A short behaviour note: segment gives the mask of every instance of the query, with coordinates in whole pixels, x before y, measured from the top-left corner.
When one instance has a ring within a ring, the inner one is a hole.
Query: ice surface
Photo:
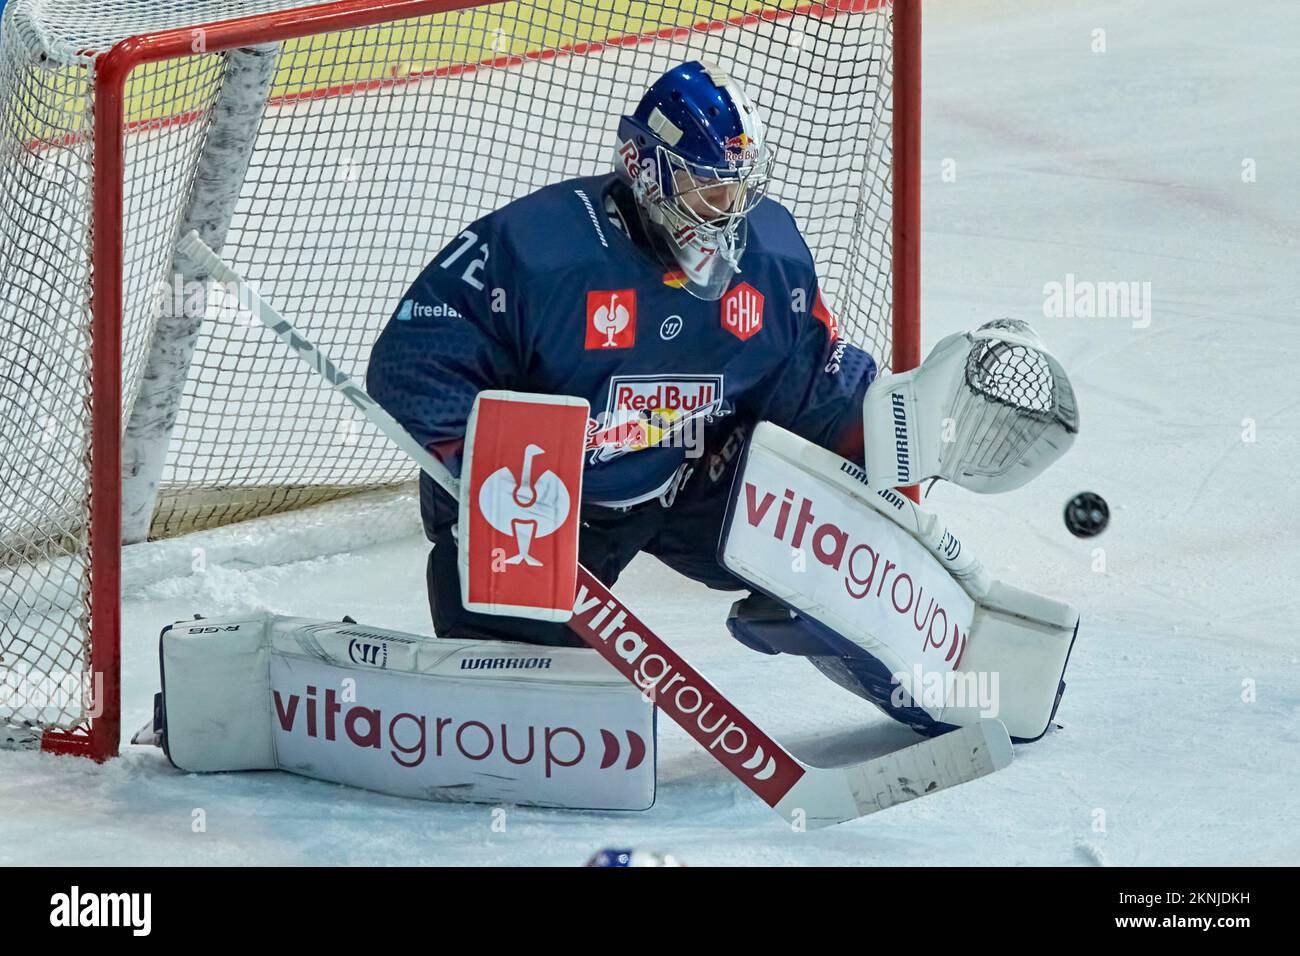
[[[1012,494],[983,498],[942,486],[927,501],[950,518],[998,576],[1075,603],[1085,616],[1055,734],[1017,750],[1014,765],[992,777],[851,824],[795,834],[670,723],[662,722],[658,806],[638,815],[509,809],[504,832],[494,832],[490,807],[436,805],[379,796],[275,773],[196,777],[175,772],[155,750],[131,747],[107,766],[34,754],[0,754],[0,863],[244,864],[249,863],[578,864],[602,844],[669,850],[692,864],[1300,864],[1300,636],[1300,544],[1300,428],[1300,204],[1297,193],[1300,19],[1286,0],[1255,0],[1229,11],[1209,0],[1142,4],[1008,1],[927,4],[923,261],[925,341],[1000,315],[1033,321],[1073,375],[1084,428],[1070,455],[1040,479]],[[389,495],[349,518],[340,507],[228,529],[203,538],[210,570],[190,575],[188,540],[128,550],[124,634],[125,728],[145,722],[157,683],[156,633],[177,617],[263,608],[427,632],[422,543],[411,498]],[[644,618],[798,754],[845,760],[913,739],[795,659],[761,657],[733,643],[721,625],[731,596],[709,592],[639,559],[617,588]],[[1128,318],[1045,318],[1044,284],[1076,280],[1151,282],[1150,327]],[[1090,543],[1069,537],[1060,517],[1066,499],[1084,488],[1103,493],[1113,509],[1110,530]],[[191,832],[194,810],[206,811],[206,833]],[[1258,180],[1243,183],[1243,161],[1253,160]],[[1092,52],[1096,29],[1105,30],[1106,53]],[[956,181],[944,181],[944,161],[955,162]]]

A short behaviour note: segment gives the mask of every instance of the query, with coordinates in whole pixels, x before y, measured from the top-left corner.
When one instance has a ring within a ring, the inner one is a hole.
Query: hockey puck
[[[1082,492],[1073,497],[1066,505],[1064,515],[1065,524],[1070,533],[1079,538],[1089,538],[1098,535],[1107,527],[1109,520],[1109,508],[1104,498],[1093,492]]]

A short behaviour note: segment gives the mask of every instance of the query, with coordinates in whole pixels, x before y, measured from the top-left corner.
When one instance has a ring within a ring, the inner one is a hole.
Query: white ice
[[[31,753],[0,753],[0,864],[59,863],[196,864],[577,864],[604,844],[664,850],[698,864],[1300,864],[1300,594],[1300,485],[1300,384],[1300,128],[1300,17],[1289,0],[1037,3],[1025,0],[926,5],[923,261],[925,342],[999,315],[1033,321],[1072,373],[1082,408],[1083,434],[1062,463],[1020,492],[985,498],[942,486],[929,497],[1001,578],[1075,603],[1084,616],[1055,733],[1017,751],[1013,766],[986,779],[829,830],[795,834],[668,721],[661,722],[658,805],[643,814],[607,814],[511,809],[498,833],[488,807],[443,805],[390,798],[276,773],[193,777],[173,770],[157,750],[129,747],[107,766]],[[129,732],[147,719],[157,682],[157,632],[174,618],[264,609],[427,632],[422,543],[411,496],[392,495],[210,534],[208,573],[190,574],[190,541],[141,546],[128,552],[124,634],[124,724]],[[711,593],[639,559],[617,587],[641,616],[798,754],[843,759],[913,738],[794,659],[761,657],[732,642],[721,625],[731,596]],[[1045,317],[1045,284],[1075,280],[1150,282],[1151,319]],[[1060,520],[1065,500],[1085,488],[1105,494],[1114,513],[1109,531],[1091,542],[1071,538]],[[206,812],[206,833],[191,830],[196,809]]]

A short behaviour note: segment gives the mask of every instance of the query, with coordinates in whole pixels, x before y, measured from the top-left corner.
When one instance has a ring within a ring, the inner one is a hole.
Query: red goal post
[[[53,5],[111,8],[118,17],[138,12],[141,29],[103,49],[78,49],[65,65],[89,76],[90,127],[28,131],[28,155],[85,138],[90,171],[86,219],[88,361],[69,372],[68,408],[89,408],[84,501],[69,510],[86,521],[63,520],[57,544],[31,539],[9,549],[6,567],[26,558],[48,569],[70,554],[69,582],[53,581],[54,590],[80,594],[81,607],[32,629],[55,648],[42,651],[30,637],[0,645],[0,669],[16,660],[37,667],[79,667],[100,681],[93,706],[36,719],[0,708],[0,743],[24,744],[23,729],[45,750],[106,758],[117,753],[120,731],[121,572],[123,456],[150,346],[137,344],[126,287],[143,253],[127,222],[127,202],[141,203],[135,167],[152,162],[145,151],[130,152],[133,137],[187,124],[204,124],[212,106],[193,108],[188,93],[167,104],[165,87],[145,93],[163,104],[141,119],[132,104],[134,71],[153,65],[186,77],[187,61],[311,38],[338,38],[318,45],[328,55],[354,54],[380,26],[462,18],[428,30],[470,30],[473,38],[447,42],[440,62],[361,76],[327,69],[268,98],[231,230],[256,248],[243,260],[228,252],[269,298],[291,294],[292,280],[260,279],[252,264],[271,266],[298,246],[263,239],[255,222],[267,189],[326,171],[308,138],[323,127],[299,118],[325,100],[403,94],[430,84],[478,84],[495,92],[489,102],[521,131],[535,126],[526,99],[551,109],[578,93],[604,102],[611,137],[617,114],[639,95],[631,85],[653,74],[642,54],[681,59],[698,50],[753,58],[732,71],[754,91],[761,108],[786,94],[794,105],[771,116],[789,185],[773,189],[804,227],[844,332],[900,371],[919,362],[920,0],[830,0],[826,2],[602,3],[597,0],[342,0],[310,6],[243,0],[250,14],[218,22],[156,26],[145,0],[52,0]],[[143,527],[151,535],[177,533],[357,489],[304,468],[304,480],[279,476],[266,504],[226,506],[219,498],[237,484],[225,476],[203,488],[201,514],[167,522],[158,503]],[[475,9],[528,27],[490,55],[457,58],[484,30],[469,14]],[[537,176],[590,174],[603,152],[585,143],[559,142],[554,163]],[[177,437],[168,430],[167,473],[150,487],[162,497],[168,474],[187,507],[195,478],[180,471]],[[537,185],[522,179],[489,185],[462,218]],[[357,306],[354,317],[383,324],[396,286],[410,280],[412,272],[376,285],[373,317]],[[210,356],[219,369],[227,348],[201,338],[189,374]],[[407,270],[455,233],[449,231],[407,257]],[[376,467],[366,474],[371,485],[400,479],[400,473]],[[179,211],[146,224],[164,231],[178,228]],[[420,103],[467,103],[443,89]],[[837,123],[854,97],[878,99]],[[662,8],[663,22],[627,13],[632,8]],[[16,572],[0,582],[0,590],[31,585]],[[184,394],[193,403],[212,393],[212,382]],[[400,184],[423,186],[424,169],[413,169]],[[855,31],[889,31],[884,41],[863,41]],[[25,318],[22,303],[4,311],[5,323]],[[279,177],[277,157],[293,163],[293,177]],[[286,128],[301,147],[275,147]],[[510,71],[532,71],[529,93]],[[39,3],[16,0],[11,6],[39,14]],[[359,375],[364,352],[343,359]],[[492,145],[508,144],[510,129],[493,133]],[[811,79],[801,80],[786,67],[806,70],[812,57]],[[565,73],[549,82],[545,71],[563,62]],[[235,7],[196,0],[193,10]],[[301,388],[301,381],[286,377],[281,388]],[[817,140],[809,122],[830,130]],[[147,174],[162,177],[163,158]],[[556,23],[581,26],[569,36]],[[602,76],[602,83],[587,82],[587,70]],[[374,109],[386,124],[395,114]],[[189,169],[185,189],[197,189]],[[327,492],[299,491],[313,483]],[[601,73],[612,64],[613,83]]]

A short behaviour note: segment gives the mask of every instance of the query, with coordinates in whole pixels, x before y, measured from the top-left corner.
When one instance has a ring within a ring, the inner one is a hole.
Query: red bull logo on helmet
[[[629,140],[619,145],[617,154],[624,167],[624,171],[634,186],[638,185],[645,190],[647,199],[654,199],[659,193],[658,179],[654,159],[643,157],[633,141]]]
[[[724,141],[724,157],[730,165],[735,166],[751,164],[758,159],[759,147],[757,140],[748,134],[743,132]]]

